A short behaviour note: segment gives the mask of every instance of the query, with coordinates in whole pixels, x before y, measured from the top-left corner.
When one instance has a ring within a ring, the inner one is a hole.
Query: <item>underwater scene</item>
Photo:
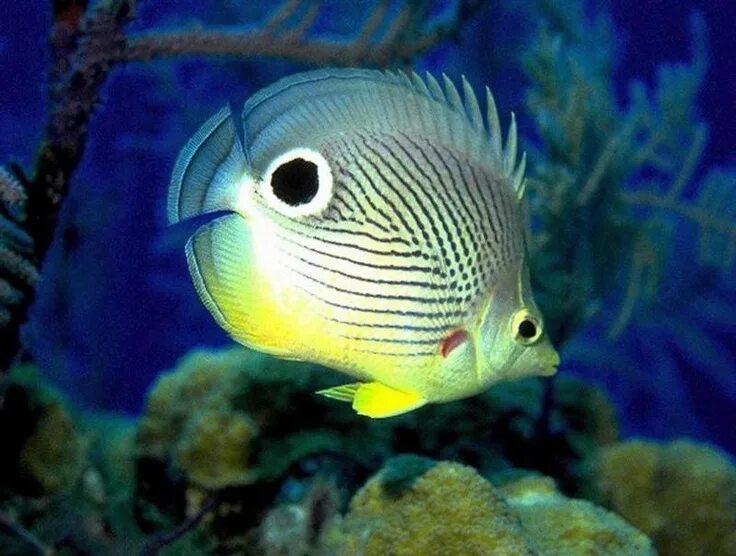
[[[736,556],[736,33],[736,4],[730,0],[666,2],[658,0],[223,0],[0,0],[0,555],[345,555]]]

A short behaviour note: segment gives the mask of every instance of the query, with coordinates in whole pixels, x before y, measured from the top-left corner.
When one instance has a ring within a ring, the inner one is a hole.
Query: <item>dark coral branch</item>
[[[289,0],[283,4],[263,26],[245,30],[238,28],[215,30],[185,29],[166,32],[156,31],[129,37],[125,47],[117,52],[119,59],[126,61],[144,61],[161,58],[201,55],[245,58],[257,56],[274,57],[313,64],[346,66],[363,65],[383,67],[410,59],[425,52],[448,38],[455,37],[458,29],[485,3],[479,0],[458,2],[451,14],[441,20],[429,23],[425,22],[429,2],[407,2],[389,22],[383,21],[387,8],[386,1],[378,1],[369,15],[363,27],[357,35],[336,39],[323,39],[306,36],[320,4],[313,4],[297,23],[284,29],[285,22],[294,14],[301,3]],[[388,29],[383,36],[377,37],[376,33],[383,23],[387,23]]]
[[[151,537],[140,552],[140,556],[155,556],[162,549],[176,541],[195,528],[207,514],[214,510],[217,505],[217,500],[213,497],[209,497],[201,507],[198,512],[188,518],[170,532],[164,534]]]
[[[36,169],[28,187],[28,230],[33,234],[37,258],[42,260],[52,239],[61,203],[66,195],[69,179],[80,160],[84,150],[88,123],[98,103],[100,86],[106,78],[112,66],[111,53],[120,48],[124,43],[123,27],[133,9],[130,0],[118,0],[97,8],[81,22],[82,33],[71,61],[71,70],[61,83],[51,85],[52,112],[46,129],[46,141],[38,155]],[[51,43],[52,49],[57,53],[52,57],[59,63],[65,65],[69,63],[69,55],[65,52],[57,52],[60,46],[64,51],[72,39],[62,44]],[[54,25],[56,31],[68,28],[68,21],[64,20]],[[61,72],[57,68],[51,70],[51,79],[57,78]],[[52,37],[58,36],[58,32],[52,32]]]
[[[112,0],[102,3],[89,13],[85,13],[87,0],[55,0],[53,4],[54,21],[49,40],[52,62],[49,73],[49,101],[51,112],[43,142],[37,156],[33,175],[29,178],[23,177],[19,182],[24,192],[22,216],[16,212],[13,222],[16,231],[31,239],[32,253],[19,252],[17,246],[8,246],[8,237],[4,232],[0,244],[0,269],[5,285],[9,285],[7,274],[18,283],[11,291],[22,293],[21,299],[14,297],[12,306],[0,305],[0,370],[7,369],[21,350],[20,328],[34,299],[34,288],[39,269],[53,238],[62,202],[66,196],[70,177],[78,165],[84,151],[88,123],[98,103],[99,88],[106,78],[112,66],[111,54],[124,44],[123,27],[130,17],[133,0]],[[12,198],[7,191],[0,198],[8,205]],[[13,188],[1,187],[11,192]]]
[[[0,513],[0,532],[20,540],[25,545],[36,553],[45,556],[52,556],[56,553],[54,549],[44,544],[39,540],[29,531]]]

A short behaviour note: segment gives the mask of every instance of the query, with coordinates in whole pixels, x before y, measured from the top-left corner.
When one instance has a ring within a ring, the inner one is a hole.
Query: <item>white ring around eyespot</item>
[[[333,178],[331,168],[323,155],[316,151],[308,148],[294,148],[278,156],[269,164],[259,185],[261,195],[269,206],[288,217],[295,217],[319,214],[325,210],[332,198],[333,188]],[[275,195],[271,186],[271,177],[274,171],[286,162],[299,158],[315,164],[317,168],[318,189],[315,195],[309,202],[295,206],[290,205],[282,201]]]

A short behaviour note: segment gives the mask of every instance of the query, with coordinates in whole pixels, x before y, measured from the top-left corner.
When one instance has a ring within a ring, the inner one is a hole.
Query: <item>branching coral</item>
[[[50,35],[49,105],[50,111],[43,141],[38,151],[34,171],[27,178],[18,169],[19,180],[3,170],[0,174],[0,204],[5,207],[0,213],[0,369],[5,370],[18,353],[20,346],[20,328],[33,301],[35,277],[53,238],[61,206],[68,193],[70,180],[84,153],[89,123],[98,104],[100,88],[116,65],[127,62],[196,55],[215,55],[243,59],[258,56],[269,56],[316,64],[385,66],[405,62],[449,38],[454,38],[458,30],[485,0],[458,0],[444,17],[430,18],[432,2],[428,0],[405,1],[392,14],[387,0],[377,0],[357,34],[334,40],[325,40],[309,32],[325,1],[305,3],[301,0],[286,0],[263,21],[251,28],[162,30],[154,29],[138,35],[127,34],[125,27],[135,16],[135,0],[102,0],[91,5],[88,0],[53,0],[54,19]],[[10,217],[7,206],[22,203],[23,213]],[[10,244],[14,238],[22,238],[22,245]],[[23,282],[22,287],[15,283],[17,277]]]
[[[38,275],[33,254],[33,239],[24,231],[22,224],[25,219],[25,212],[27,201],[26,192],[17,179],[6,168],[0,167],[0,344],[4,345],[10,338],[6,332],[11,323],[17,318],[24,299],[35,285]]]
[[[157,30],[128,38],[125,46],[116,56],[126,62],[187,55],[210,55],[243,57],[260,56],[275,57],[315,64],[330,64],[344,66],[368,65],[381,67],[408,61],[456,34],[460,26],[483,4],[484,0],[462,0],[455,2],[448,15],[429,22],[432,2],[424,0],[402,3],[394,15],[389,15],[390,1],[378,0],[369,13],[357,34],[336,39],[325,39],[308,35],[320,12],[322,2],[306,2],[302,0],[286,0],[261,24],[252,29],[243,30],[241,26],[225,29],[190,29],[166,31]]]
[[[724,269],[733,267],[736,231],[732,214],[711,210],[717,202],[734,194],[734,174],[716,170],[706,179],[696,203],[686,196],[706,141],[706,127],[693,108],[707,65],[705,30],[701,17],[692,17],[694,48],[690,63],[661,67],[653,94],[638,82],[631,86],[631,103],[621,107],[612,88],[612,31],[606,19],[588,21],[580,1],[552,2],[539,1],[542,16],[538,36],[525,55],[525,70],[532,83],[526,95],[529,112],[535,117],[542,150],[529,158],[535,162],[530,178],[532,227],[535,232],[530,246],[540,300],[556,340],[565,341],[599,306],[601,301],[624,284],[619,312],[610,327],[612,337],[624,330],[640,298],[652,295],[671,248],[675,227],[669,214],[683,217],[698,224],[704,260]]]

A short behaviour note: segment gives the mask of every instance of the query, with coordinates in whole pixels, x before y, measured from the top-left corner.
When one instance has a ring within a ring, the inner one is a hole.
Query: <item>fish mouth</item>
[[[553,376],[557,373],[559,369],[559,365],[552,365],[554,366],[547,367],[542,369],[541,376]]]
[[[552,348],[552,354],[549,362],[541,367],[541,376],[551,376],[555,375],[558,371],[561,360],[558,352]]]

